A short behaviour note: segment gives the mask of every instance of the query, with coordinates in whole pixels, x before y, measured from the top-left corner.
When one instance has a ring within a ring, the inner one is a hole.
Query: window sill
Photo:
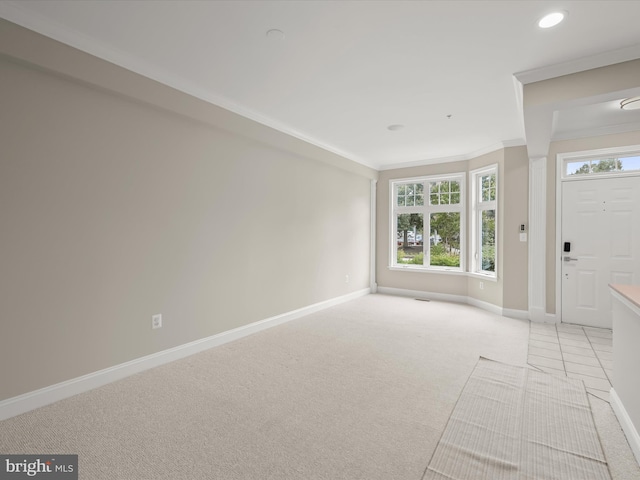
[[[464,276],[481,279],[486,281],[497,282],[498,280],[497,275],[484,274],[475,272],[468,272],[458,269],[436,268],[424,268],[407,266],[405,267],[392,265],[387,267],[390,271],[398,271],[420,273],[425,273],[432,274],[430,273]]]
[[[422,267],[400,266],[393,265],[388,267],[388,269],[394,271],[400,271],[422,273],[433,273],[444,274],[461,275],[465,275],[468,273],[460,269],[448,268],[426,268]]]

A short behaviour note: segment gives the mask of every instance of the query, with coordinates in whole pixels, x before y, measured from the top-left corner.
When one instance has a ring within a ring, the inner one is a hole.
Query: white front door
[[[609,283],[628,284],[640,282],[640,177],[636,176],[609,178],[591,178],[575,181],[564,181],[562,187],[562,224],[561,267],[562,322],[608,328],[612,327]]]

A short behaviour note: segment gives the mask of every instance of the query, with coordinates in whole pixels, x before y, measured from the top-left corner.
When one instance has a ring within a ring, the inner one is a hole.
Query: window
[[[497,165],[470,172],[472,188],[471,197],[472,221],[471,245],[472,267],[471,272],[494,277],[498,274],[496,269],[497,253],[496,247],[497,229]]]
[[[391,182],[392,211],[391,266],[400,268],[461,271],[463,267],[464,213],[464,174],[454,174],[445,176],[416,178]]]
[[[569,177],[581,175],[588,175],[612,173],[619,174],[630,172],[636,172],[640,171],[640,153],[624,156],[611,156],[603,157],[570,159],[565,161],[564,177]]]

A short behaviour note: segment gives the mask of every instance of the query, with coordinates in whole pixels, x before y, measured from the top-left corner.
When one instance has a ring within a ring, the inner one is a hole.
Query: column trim
[[[529,314],[532,321],[542,322],[546,321],[546,209],[547,156],[542,157],[530,157],[529,162],[529,272],[529,289],[528,294]]]

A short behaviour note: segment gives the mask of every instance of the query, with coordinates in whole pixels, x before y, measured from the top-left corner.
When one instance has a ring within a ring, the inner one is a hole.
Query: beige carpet
[[[557,480],[582,479],[611,480],[607,464],[598,436],[583,381],[556,376],[531,369],[509,365],[481,358],[463,390],[426,472],[424,480],[516,480],[520,479]]]
[[[438,302],[424,302],[383,295],[370,295],[146,372],[5,421],[0,422],[0,453],[78,453],[81,480],[209,479],[344,480],[421,480],[463,387],[481,356],[516,365],[526,365],[529,322],[508,319],[469,306]],[[636,478],[626,464],[631,451],[619,440],[620,427],[603,415],[602,423],[613,428],[615,441],[605,442],[605,452],[622,452],[625,460],[617,462],[620,479]]]

